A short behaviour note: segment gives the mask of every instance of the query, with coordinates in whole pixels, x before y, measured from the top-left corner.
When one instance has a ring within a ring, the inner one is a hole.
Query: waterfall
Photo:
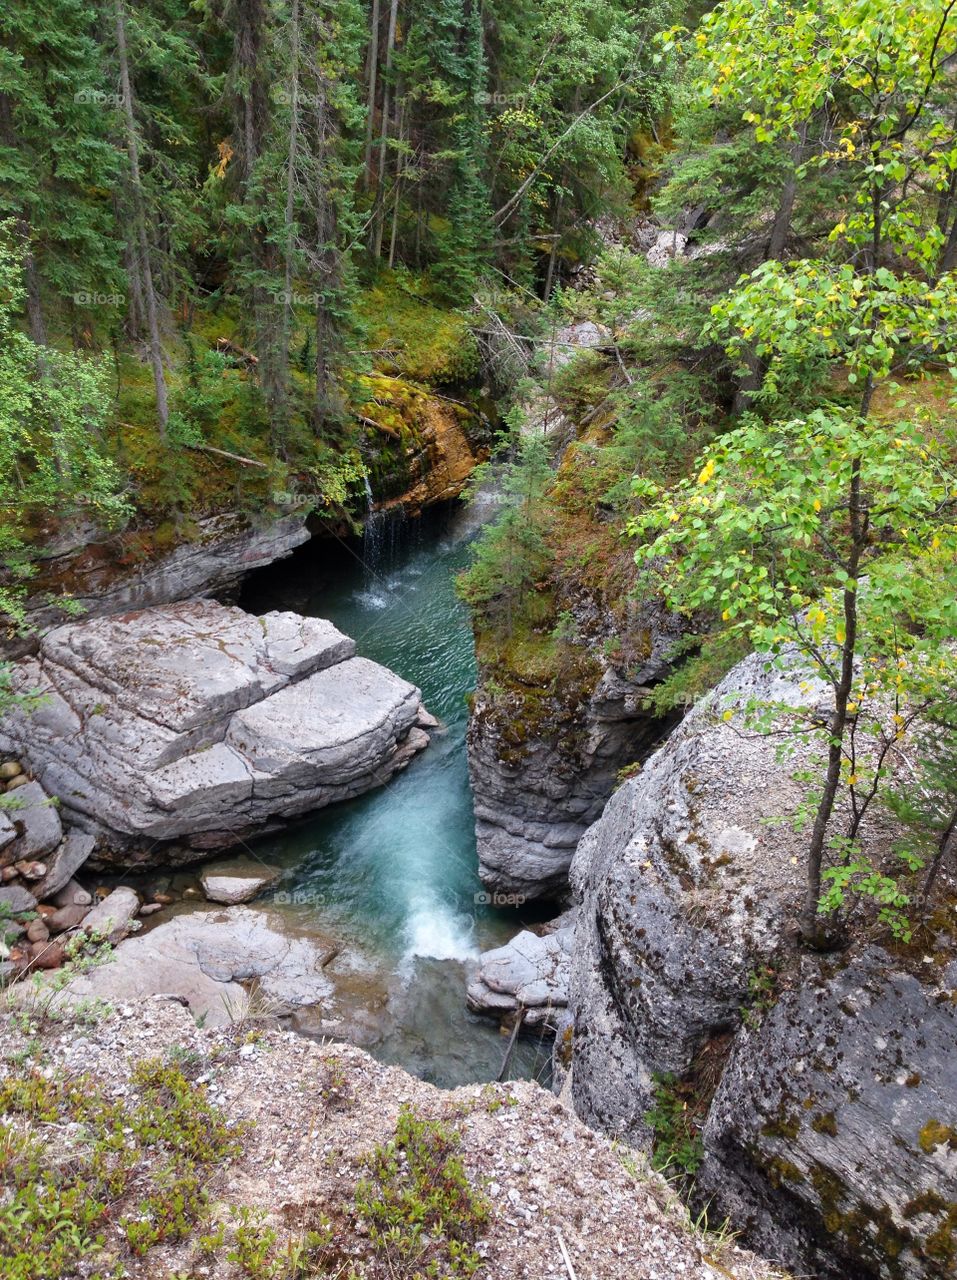
[[[383,539],[384,527],[387,517],[385,513],[377,512],[374,507],[374,498],[368,471],[363,476],[367,505],[367,512],[363,526],[363,540],[362,555],[367,577],[376,577],[381,570],[383,555]]]

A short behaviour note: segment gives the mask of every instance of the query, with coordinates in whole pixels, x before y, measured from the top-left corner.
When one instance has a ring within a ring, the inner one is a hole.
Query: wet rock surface
[[[0,727],[0,747],[19,753],[72,822],[99,837],[98,859],[120,865],[200,858],[205,850],[234,846],[252,832],[380,785],[429,742],[427,733],[415,727],[420,707],[419,691],[387,669],[355,655],[355,644],[328,622],[291,613],[269,613],[260,618],[211,601],[189,602],[63,626],[45,635],[38,656],[20,661],[15,671],[16,688],[41,691],[46,701],[28,717],[12,711]]]

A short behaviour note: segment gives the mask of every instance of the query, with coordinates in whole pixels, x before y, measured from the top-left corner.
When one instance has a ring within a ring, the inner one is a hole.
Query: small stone
[[[9,782],[23,773],[22,765],[15,761],[6,761],[0,765],[0,781]]]
[[[162,910],[164,903],[158,902],[147,903],[140,907],[139,914],[142,917],[147,917],[152,915],[161,910]]]
[[[63,964],[66,958],[65,944],[59,941],[31,944],[31,963],[37,968],[46,970],[58,968]]]
[[[6,783],[6,792],[11,792],[29,783],[30,779],[28,775],[21,773]]]
[[[80,925],[90,911],[89,905],[74,904],[61,907],[45,918],[45,922],[49,930],[54,933],[59,933],[75,928]]]
[[[92,902],[92,895],[74,879],[70,879],[64,887],[50,897],[56,907],[75,906],[89,906]]]
[[[21,860],[15,863],[14,866],[18,873],[25,879],[30,881],[41,880],[47,874],[47,865],[42,862]]]
[[[172,894],[165,892],[155,892],[152,896],[156,904],[169,905],[175,900]]]
[[[280,878],[282,869],[250,859],[234,859],[213,864],[203,869],[200,879],[206,898],[211,901],[228,905],[235,905],[252,900]]]
[[[30,922],[27,927],[26,936],[31,943],[42,943],[48,941],[50,936],[50,932],[47,926],[42,919],[37,919]]]

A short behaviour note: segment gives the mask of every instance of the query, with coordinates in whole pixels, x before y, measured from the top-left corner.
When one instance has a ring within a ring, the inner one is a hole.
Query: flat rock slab
[[[467,988],[467,1005],[474,1012],[499,1016],[523,1009],[525,1025],[538,1025],[549,1020],[552,1011],[567,1007],[572,944],[574,928],[570,925],[543,936],[523,931],[505,945],[481,954],[477,973]]]
[[[205,867],[200,875],[200,881],[205,895],[210,901],[228,905],[240,904],[250,901],[279,880],[282,873],[281,869],[250,858],[216,862]]]
[[[195,1017],[205,1019],[204,1026],[224,1025],[243,1016],[249,997],[241,983],[254,981],[260,998],[276,1013],[325,1001],[332,995],[332,984],[321,969],[329,949],[316,938],[288,936],[268,913],[239,905],[222,909],[181,914],[140,936],[128,939],[117,946],[112,961],[72,981],[66,989],[68,999],[100,998],[111,1002],[157,995],[173,995],[186,999]]]
[[[39,782],[34,781],[17,788],[15,795],[15,806],[7,811],[18,835],[15,843],[6,850],[11,860],[25,860],[42,858],[57,848],[63,837],[63,829],[57,807]]]
[[[0,749],[20,754],[76,825],[99,837],[98,859],[126,866],[133,851],[139,864],[196,860],[198,850],[235,847],[256,831],[382,784],[429,740],[416,723],[422,712],[419,690],[382,666],[355,655],[355,643],[327,621],[282,611],[257,617],[206,599],[61,626],[43,637],[38,657],[22,660],[14,670],[14,687],[41,691],[45,701],[30,717],[10,712],[0,730]],[[36,834],[20,856],[37,856],[58,846],[51,829],[47,838]],[[60,822],[54,809],[47,820]]]
[[[75,874],[91,856],[95,845],[95,838],[92,834],[76,829],[70,830],[59,846],[47,859],[48,870],[43,879],[34,886],[34,891],[39,900],[44,901],[53,897],[70,882]]]

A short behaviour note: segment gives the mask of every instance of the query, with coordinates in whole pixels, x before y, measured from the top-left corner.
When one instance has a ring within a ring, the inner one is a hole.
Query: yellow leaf
[[[715,470],[715,464],[713,460],[709,459],[699,474],[696,482],[700,485],[704,485],[710,480]]]
[[[813,503],[814,510],[817,512],[820,512],[822,508],[822,504],[819,499],[815,499]]]

